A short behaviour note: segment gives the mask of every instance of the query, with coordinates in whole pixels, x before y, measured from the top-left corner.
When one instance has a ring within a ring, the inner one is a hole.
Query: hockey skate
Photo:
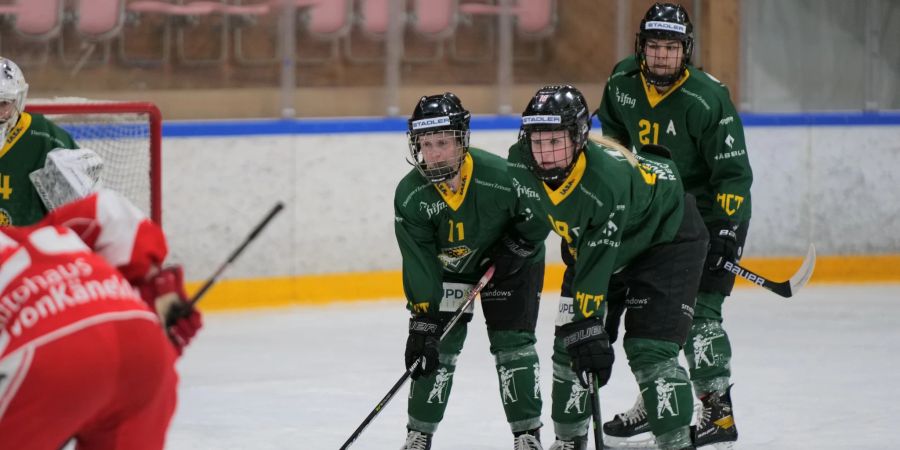
[[[423,433],[413,430],[408,430],[408,432],[405,444],[399,450],[430,450],[431,448],[432,434]]]
[[[588,440],[586,434],[585,436],[577,437],[571,440],[561,440],[558,438],[550,448],[549,450],[586,450]]]
[[[534,430],[530,430],[514,436],[514,450],[544,450],[540,442],[540,437],[539,428]]]
[[[738,437],[732,410],[730,395],[731,385],[724,393],[711,393],[702,398],[703,408],[697,419],[697,425],[692,429],[694,436],[694,443],[697,448],[724,450],[734,449],[734,444]]]
[[[623,413],[618,414],[611,420],[603,425],[603,431],[607,437],[605,440],[605,446],[612,448],[629,448],[652,449],[657,448],[655,438],[650,429],[649,423],[647,419],[647,414],[642,397],[639,395],[633,407],[629,410]]]

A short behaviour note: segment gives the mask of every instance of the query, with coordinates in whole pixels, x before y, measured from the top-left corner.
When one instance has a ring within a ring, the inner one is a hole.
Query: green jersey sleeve
[[[632,148],[632,144],[624,118],[620,114],[615,102],[636,102],[635,98],[628,93],[620,90],[613,81],[617,78],[625,75],[625,71],[620,63],[613,70],[613,72],[607,80],[603,95],[599,106],[595,113],[601,125],[603,135],[614,139],[627,148]]]
[[[717,100],[709,110],[694,109],[698,112],[703,112],[706,117],[698,118],[698,122],[703,124],[699,146],[710,171],[709,183],[713,190],[712,194],[715,205],[712,210],[712,216],[707,219],[737,222],[749,220],[750,216],[749,200],[752,181],[752,172],[748,156],[742,122],[729,97],[725,87],[721,85],[721,90],[711,97]],[[697,76],[709,76],[702,73]]]
[[[408,303],[407,308],[415,313],[430,314],[438,314],[438,303],[441,299],[442,279],[442,267],[437,257],[438,249],[435,232],[430,223],[422,220],[418,214],[411,214],[408,202],[414,194],[410,194],[406,199],[395,196],[394,206],[395,214],[395,233],[402,258],[402,268],[403,288]],[[430,184],[425,183],[413,189],[413,193],[420,189],[431,188]],[[397,194],[403,193],[398,187]]]

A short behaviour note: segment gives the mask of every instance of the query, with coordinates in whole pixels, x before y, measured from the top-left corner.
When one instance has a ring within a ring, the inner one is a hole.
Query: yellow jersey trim
[[[640,73],[643,87],[649,104],[653,108],[663,100],[675,91],[689,78],[690,74],[689,70],[685,68],[685,72],[681,78],[673,84],[671,88],[664,93],[660,93],[649,83],[647,81],[642,73]]]
[[[30,127],[32,120],[32,116],[26,112],[22,112],[16,125],[6,138],[1,151],[0,149],[0,158],[2,158],[16,143],[25,133],[26,130]]]
[[[446,182],[438,183],[435,187],[443,199],[454,212],[460,207],[466,196],[474,166],[471,154],[467,153],[461,166],[459,172],[461,178],[460,183],[460,187],[456,192],[452,191]]]
[[[586,157],[584,152],[581,152],[572,170],[563,183],[555,190],[551,189],[546,183],[543,183],[544,188],[550,200],[554,205],[558,205],[570,195],[574,190],[574,188],[582,178],[586,167]]]

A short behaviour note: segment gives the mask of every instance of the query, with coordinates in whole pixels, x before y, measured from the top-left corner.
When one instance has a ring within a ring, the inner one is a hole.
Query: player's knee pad
[[[489,331],[489,338],[491,342],[491,351],[495,357],[501,401],[512,432],[527,431],[541,426],[540,418],[542,405],[542,397],[540,389],[540,368],[539,359],[534,347],[535,339],[534,333],[510,331]]]
[[[551,415],[556,436],[561,439],[570,439],[587,434],[591,416],[591,407],[588,390],[583,387],[577,379],[575,372],[570,368],[570,360],[561,339],[554,339],[552,398],[552,411]]]
[[[730,363],[732,352],[729,337],[718,320],[699,320],[694,322],[685,345],[685,353],[691,372],[691,377],[698,395],[716,391],[724,391],[728,387],[730,375]]]
[[[693,412],[693,399],[691,385],[687,372],[678,363],[674,357],[643,368],[635,373],[646,409],[651,430],[655,436],[668,438],[683,432],[690,423]]]
[[[662,340],[633,338],[627,338],[623,340],[623,345],[630,368],[639,383],[661,376],[671,376],[676,369],[685,370],[677,364],[677,358],[680,352],[680,346],[674,342]]]

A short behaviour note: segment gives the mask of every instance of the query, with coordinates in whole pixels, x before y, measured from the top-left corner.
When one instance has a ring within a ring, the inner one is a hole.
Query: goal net
[[[70,133],[80,147],[95,150],[103,160],[101,179],[103,186],[122,193],[158,223],[162,224],[161,209],[161,114],[153,103],[99,101],[76,98],[58,98],[51,100],[37,99],[28,101],[25,109],[29,112],[42,114]]]

